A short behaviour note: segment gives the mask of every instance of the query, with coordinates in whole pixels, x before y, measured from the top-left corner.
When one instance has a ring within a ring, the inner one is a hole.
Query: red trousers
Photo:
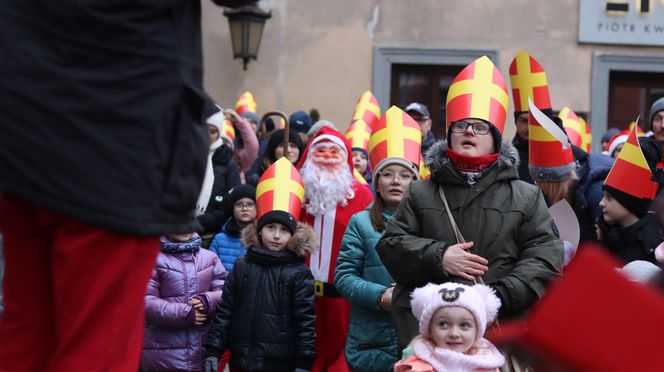
[[[5,312],[0,321],[0,371],[68,371],[137,371],[142,347],[144,310],[144,296],[148,279],[154,266],[159,249],[158,237],[136,237],[119,234],[85,224],[39,207],[20,199],[2,195],[0,199],[0,227],[4,236],[4,250],[6,262],[4,285]]]
[[[316,358],[313,366],[312,371],[317,372],[349,372],[345,359],[345,348],[350,312],[350,305],[345,299],[330,297],[316,297],[315,302],[316,324],[315,322],[316,334]]]

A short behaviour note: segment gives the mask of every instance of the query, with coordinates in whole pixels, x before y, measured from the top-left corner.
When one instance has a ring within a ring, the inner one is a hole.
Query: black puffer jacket
[[[659,265],[654,254],[655,248],[662,242],[656,222],[650,214],[642,218],[632,225],[624,228],[615,226],[610,226],[604,221],[603,216],[598,217],[597,224],[602,233],[603,237],[600,241],[606,248],[622,260],[626,264],[633,261],[640,260],[647,261]]]
[[[206,355],[220,356],[225,349],[231,350],[230,365],[249,371],[292,371],[296,368],[311,369],[315,356],[314,280],[310,270],[304,263],[305,258],[316,246],[316,238],[312,228],[304,224],[299,224],[285,250],[278,252],[258,248],[258,238],[255,225],[249,226],[242,231],[242,244],[248,247],[247,256],[238,258],[225,284],[221,303],[217,309],[212,328],[205,343]]]
[[[212,158],[214,181],[210,199],[205,213],[197,217],[197,221],[199,225],[198,234],[214,233],[215,234],[221,231],[221,227],[230,216],[225,216],[223,205],[223,196],[231,189],[241,184],[239,168],[232,158],[233,152],[225,145],[216,150]]]

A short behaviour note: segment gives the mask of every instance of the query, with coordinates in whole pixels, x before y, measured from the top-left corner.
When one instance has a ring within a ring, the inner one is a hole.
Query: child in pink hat
[[[456,283],[430,284],[413,290],[411,303],[413,313],[419,320],[419,334],[411,343],[414,356],[396,363],[394,372],[418,372],[441,371],[459,372],[466,371],[495,371],[503,365],[505,360],[496,347],[483,337],[487,324],[494,320],[500,306],[500,301],[490,287],[480,284],[469,286]]]

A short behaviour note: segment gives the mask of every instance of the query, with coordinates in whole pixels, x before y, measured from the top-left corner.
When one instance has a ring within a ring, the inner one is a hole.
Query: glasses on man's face
[[[472,123],[464,121],[458,121],[451,124],[450,130],[455,133],[459,133],[461,134],[466,132],[469,126],[472,126],[474,133],[478,135],[485,135],[489,133],[490,129],[489,123],[481,122],[472,122]]]
[[[248,210],[252,210],[256,207],[255,203],[251,202],[252,203],[238,203],[234,204],[234,208],[238,210],[242,210],[246,209]]]
[[[380,177],[390,181],[394,181],[397,177],[401,182],[406,182],[410,180],[413,180],[413,176],[412,173],[407,172],[399,173],[395,173],[387,171],[379,173]]]

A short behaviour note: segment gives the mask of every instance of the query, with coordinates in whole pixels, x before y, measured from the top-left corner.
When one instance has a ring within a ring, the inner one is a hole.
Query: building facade
[[[233,59],[227,18],[210,2],[204,2],[203,27],[206,89],[222,106],[231,107],[240,93],[250,90],[256,98],[259,114],[275,108],[286,112],[318,110],[323,118],[330,120],[343,129],[348,127],[357,98],[367,89],[372,90],[384,111],[392,105],[403,107],[411,101],[420,101],[428,105],[432,116],[434,133],[440,137],[444,132],[444,102],[451,80],[462,67],[481,55],[488,55],[502,72],[509,87],[509,63],[520,50],[526,50],[538,60],[546,71],[554,110],[567,106],[588,120],[593,131],[593,151],[599,150],[599,139],[608,127],[625,128],[640,114],[640,123],[645,129],[650,103],[664,95],[664,0],[616,1],[612,0],[502,1],[474,0],[455,1],[449,0],[262,0],[260,7],[272,10],[272,18],[267,21],[257,61],[252,61],[244,72],[241,61]],[[515,132],[512,117],[509,114],[504,138],[511,138]]]

